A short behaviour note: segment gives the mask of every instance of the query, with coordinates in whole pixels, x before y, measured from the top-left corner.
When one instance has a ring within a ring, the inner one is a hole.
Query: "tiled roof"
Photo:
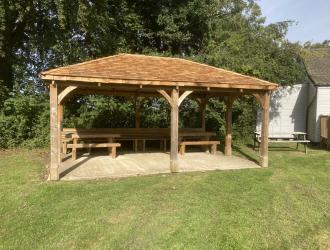
[[[219,68],[214,67],[184,59],[178,58],[140,55],[134,54],[120,54],[94,60],[49,70],[41,73],[42,79],[51,79],[51,77],[70,77],[70,80],[85,78],[90,80],[99,79],[118,80],[125,80],[136,81],[136,85],[141,81],[157,82],[159,85],[163,82],[169,83],[200,86],[211,84],[216,87],[219,83],[219,87],[227,84],[231,87],[240,88],[240,86],[251,86],[251,88],[271,89],[275,89],[278,85],[273,83]]]
[[[309,49],[304,51],[304,62],[308,73],[313,82],[317,85],[322,86],[330,86],[330,48],[318,48],[314,49]]]

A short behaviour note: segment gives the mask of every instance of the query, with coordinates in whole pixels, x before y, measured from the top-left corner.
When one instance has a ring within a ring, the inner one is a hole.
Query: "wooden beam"
[[[179,168],[178,155],[178,133],[179,105],[179,94],[177,89],[173,89],[171,93],[171,103],[172,101],[171,110],[171,139],[170,160],[170,169],[172,173],[178,172]]]
[[[127,84],[141,86],[152,86],[150,85],[159,86],[168,86],[172,87],[175,86],[179,87],[190,86],[196,86],[202,88],[211,90],[211,88],[232,88],[240,90],[241,89],[254,89],[269,90],[273,90],[277,89],[278,85],[273,83],[266,82],[266,84],[263,84],[251,82],[233,82],[233,80],[224,78],[217,83],[207,82],[203,83],[199,82],[185,82],[178,81],[173,83],[173,82],[157,80],[147,80],[125,79],[113,79],[109,78],[89,77],[65,76],[45,75],[40,75],[43,80],[69,81],[76,82],[84,82],[93,83],[97,85],[100,83],[113,84]]]
[[[178,102],[178,106],[180,106],[184,99],[194,91],[185,91],[179,98]]]
[[[232,106],[235,99],[235,97],[231,96],[230,96],[225,100],[226,108],[226,126],[225,145],[225,156],[231,156],[232,154]]]
[[[77,86],[69,86],[65,88],[58,96],[58,103],[61,104],[65,97],[69,95],[70,93],[76,89],[77,89]]]
[[[169,96],[165,90],[158,90],[158,91],[169,103],[172,108],[174,104],[173,103],[173,99]],[[173,90],[172,93],[173,95]]]
[[[60,82],[61,87],[76,86],[79,88],[75,92],[82,90],[87,90],[89,94],[100,93],[101,95],[103,91],[112,92],[117,92],[119,96],[119,92],[127,93],[131,94],[138,93],[139,96],[141,96],[145,93],[156,94],[153,92],[160,89],[170,91],[174,88],[169,85],[164,86],[152,85],[146,85],[140,90],[139,85],[129,84],[114,84],[112,83],[104,84],[100,87],[93,82],[86,82],[64,81]],[[239,88],[213,88],[208,92],[204,87],[198,86],[180,86],[180,90],[183,91],[191,90],[204,96],[205,94],[210,95],[215,95],[219,96],[220,95],[225,96],[233,94],[236,95],[249,95],[259,93],[263,94],[264,90],[260,89],[244,89],[244,93],[241,93]]]
[[[58,151],[59,147],[58,143],[59,143],[58,137],[59,133],[58,122],[58,87],[54,80],[51,85],[50,83],[49,89],[50,91],[50,146],[51,154],[50,169],[49,176],[50,180],[58,180],[59,178],[59,163],[58,161],[60,152]]]
[[[268,146],[269,126],[269,112],[270,98],[270,94],[269,92],[265,92],[261,97],[262,101],[262,120],[261,135],[260,154],[260,166],[263,167],[268,167]]]

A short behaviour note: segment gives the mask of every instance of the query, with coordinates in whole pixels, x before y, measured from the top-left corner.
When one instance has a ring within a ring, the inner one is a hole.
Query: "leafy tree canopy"
[[[21,145],[22,141],[28,141],[33,145],[40,145],[48,141],[48,103],[45,88],[37,75],[43,70],[122,52],[132,53],[155,54],[184,57],[289,86],[305,76],[299,56],[302,46],[288,42],[284,37],[291,23],[287,21],[266,25],[256,0],[71,0],[1,0],[0,5],[0,108],[0,134],[7,137],[5,147]],[[83,125],[91,127],[108,126],[134,126],[134,110],[131,103],[123,98],[93,97],[79,98],[66,107],[65,126],[79,126]],[[237,130],[241,137],[247,137],[255,127],[256,106],[253,99],[247,98],[242,102],[236,102],[234,106],[233,125],[242,128]],[[169,121],[167,104],[163,100],[151,99],[143,104],[142,126],[166,126]],[[216,99],[211,99],[207,105],[207,128],[216,128],[220,135],[224,130],[223,113],[225,109],[223,103]],[[198,105],[189,99],[180,110],[180,126],[199,126]],[[119,114],[119,124],[105,118]],[[36,138],[37,134],[31,124],[41,130],[42,137]],[[35,114],[22,112],[25,107]],[[8,131],[17,131],[12,136]]]
[[[282,22],[264,26],[264,19],[256,2],[252,0],[165,0],[160,1],[142,0],[74,0],[70,1],[60,0],[3,0],[0,4],[0,79],[3,85],[1,89],[9,91],[16,90],[31,92],[43,90],[37,75],[41,70],[51,67],[60,66],[121,52],[144,53],[152,54],[159,53],[170,55],[191,57],[197,60],[283,84],[291,84],[301,77],[301,67],[299,63],[299,46],[288,42],[285,38],[289,22]]]

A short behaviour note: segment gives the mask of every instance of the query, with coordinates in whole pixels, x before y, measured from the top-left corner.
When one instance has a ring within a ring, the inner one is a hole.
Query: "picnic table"
[[[297,150],[300,144],[304,145],[305,152],[307,155],[307,144],[311,142],[305,137],[307,137],[307,133],[303,132],[293,132],[291,133],[285,134],[269,135],[268,138],[269,143],[295,143],[297,144],[296,149]],[[260,145],[261,141],[261,133],[257,131],[253,134],[255,134],[254,141],[254,150],[256,146],[256,144]]]
[[[154,129],[151,132],[150,129],[143,129],[141,128],[133,130],[121,129],[113,131],[106,132],[104,129],[100,129],[100,132],[94,129],[90,131],[87,130],[78,132],[72,132],[68,135],[71,142],[63,141],[64,143],[63,148],[66,153],[66,148],[72,148],[73,153],[72,155],[75,160],[76,154],[76,148],[88,148],[89,150],[93,147],[105,147],[109,146],[109,152],[111,147],[112,148],[110,143],[114,143],[116,141],[133,141],[133,151],[138,152],[138,143],[141,142],[142,147],[142,151],[145,152],[146,146],[146,141],[151,140],[156,140],[160,141],[160,149],[167,150],[167,141],[170,140],[170,135],[169,130],[161,129]],[[187,141],[191,142],[195,141],[197,144],[191,144],[195,146],[200,143],[205,146],[211,137],[217,134],[213,132],[199,131],[179,131],[178,138],[179,144],[183,141],[187,142]],[[108,144],[102,143],[85,143],[81,144],[81,141],[85,142],[88,141],[96,141],[98,142],[103,141],[107,141]],[[68,143],[72,143],[67,146],[65,145]]]
[[[179,144],[184,140],[201,138],[205,140],[209,140],[210,137],[216,135],[216,133],[212,132],[179,132],[178,138]],[[141,140],[142,142],[142,151],[145,152],[146,145],[145,147],[145,145],[147,140],[158,140],[162,142],[163,142],[163,150],[166,151],[167,149],[167,140],[171,139],[170,138],[170,135],[160,135],[150,134],[146,134],[139,138],[137,136],[136,141]],[[137,142],[135,142],[135,151],[137,151]]]

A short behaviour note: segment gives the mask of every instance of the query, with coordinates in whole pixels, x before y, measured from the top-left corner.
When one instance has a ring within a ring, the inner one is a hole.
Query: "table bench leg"
[[[180,145],[180,155],[184,155],[185,153],[185,145]]]
[[[111,147],[111,156],[112,158],[116,158],[116,147]]]
[[[64,154],[67,154],[67,143],[65,142],[63,142],[63,148],[62,149]]]
[[[139,140],[135,139],[133,141],[133,150],[136,154],[138,151],[138,141]]]
[[[77,151],[75,147],[73,147],[72,150],[72,160],[76,160],[77,158]]]
[[[212,144],[214,145],[211,145],[211,154],[214,155],[216,154],[217,145],[216,144]]]
[[[142,149],[144,153],[146,150],[146,141],[144,138],[142,141]]]
[[[77,145],[78,141],[77,139],[73,139],[73,143],[72,154],[72,160],[76,160],[77,158],[77,149],[75,145],[76,143]]]

